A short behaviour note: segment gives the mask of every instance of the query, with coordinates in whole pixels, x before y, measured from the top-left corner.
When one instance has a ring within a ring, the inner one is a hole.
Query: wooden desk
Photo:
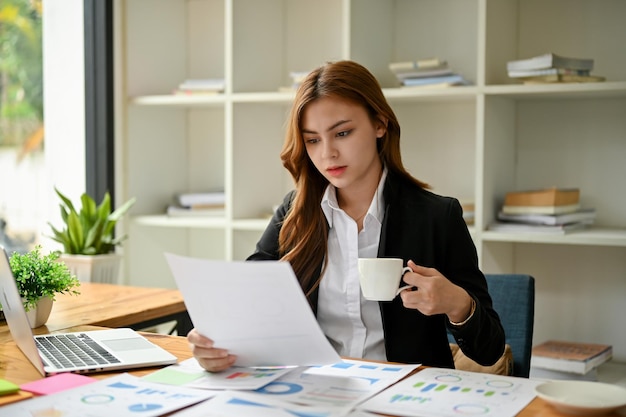
[[[9,339],[10,340],[0,343],[0,379],[5,379],[19,385],[43,378],[30,362],[22,353],[13,340]],[[188,359],[192,356],[186,338],[145,332],[140,333],[154,343],[162,347],[174,355],[180,360]],[[103,328],[94,326],[77,326],[63,330],[63,332],[95,330]],[[161,367],[153,367],[136,370],[131,372],[134,375],[140,376],[153,372]],[[121,371],[112,371],[110,372],[101,372],[88,375],[98,378],[105,378]],[[46,331],[45,326],[36,329],[35,334],[55,333]]]
[[[34,380],[41,379],[40,375],[22,353],[12,340],[7,342],[0,344],[0,379],[6,379],[19,385]],[[192,356],[186,338],[177,336],[162,335],[150,333],[141,333],[146,337],[153,342],[167,350],[182,360],[188,359]],[[563,417],[564,415],[558,412],[546,402],[539,398],[535,398],[530,404],[519,413],[516,417]],[[155,371],[158,368],[147,368],[129,372],[134,375],[141,376]],[[93,330],[94,326],[79,326],[79,327],[67,329],[67,331],[76,331]],[[98,378],[105,378],[110,376],[116,372],[108,372],[89,375]],[[605,417],[620,417],[622,415],[615,413],[605,415]],[[44,328],[39,328],[37,333],[45,333]]]
[[[125,286],[100,283],[81,283],[79,295],[57,294],[49,320],[44,327],[49,331],[61,330],[71,326],[90,325],[112,328],[129,327],[136,330],[171,321],[176,321],[177,334],[182,336],[187,334],[192,327],[182,296],[178,290],[170,289]],[[0,342],[10,337],[4,321],[0,326]]]

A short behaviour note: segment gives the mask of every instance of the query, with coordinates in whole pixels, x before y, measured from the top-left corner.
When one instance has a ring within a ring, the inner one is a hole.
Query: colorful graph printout
[[[360,360],[344,359],[340,362],[328,365],[311,367],[305,372],[308,374],[313,374],[331,376],[345,376],[354,377],[378,381],[383,380],[392,383],[397,381],[409,374],[420,366],[419,364],[406,365],[400,364],[390,364]]]
[[[342,417],[348,415],[350,409],[342,408],[336,408],[328,406],[308,406],[292,404],[279,401],[263,395],[253,393],[238,391],[224,391],[213,398],[182,411],[176,414],[176,417],[203,417],[224,416],[235,417],[240,416],[269,417]]]
[[[416,369],[420,365],[390,365],[373,362],[356,360],[346,360],[330,365],[307,368],[299,368],[256,390],[257,393],[267,395],[283,401],[316,406],[328,406],[353,407],[401,379]]]
[[[173,385],[180,385],[192,388],[197,388],[211,390],[231,389],[252,390],[259,388],[291,371],[294,368],[282,368],[264,369],[254,368],[232,367],[222,372],[212,373],[205,371],[199,364],[195,358],[190,358],[178,364],[172,365],[155,372],[144,377],[145,380]]]
[[[127,416],[148,417],[160,416],[207,399],[212,395],[208,392],[180,387],[175,387],[147,382],[125,373],[75,388],[44,396],[37,397],[29,400],[2,407],[1,416],[22,417],[83,417],[87,416],[94,417]]]
[[[371,411],[401,416],[415,416],[452,417],[473,416],[496,417],[512,417],[519,413],[535,396],[534,387],[542,382],[527,379],[439,368],[427,368],[411,376],[361,404],[360,408]]]

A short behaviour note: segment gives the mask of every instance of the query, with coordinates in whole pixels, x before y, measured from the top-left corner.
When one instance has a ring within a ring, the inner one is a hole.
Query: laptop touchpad
[[[134,338],[122,339],[116,339],[102,340],[101,342],[110,348],[111,350],[121,352],[123,351],[136,350],[155,348],[155,345],[145,339],[139,337]]]

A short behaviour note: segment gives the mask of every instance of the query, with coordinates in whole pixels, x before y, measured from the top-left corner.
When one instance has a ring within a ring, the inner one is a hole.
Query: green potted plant
[[[31,327],[39,327],[47,321],[56,294],[63,293],[75,295],[79,294],[80,281],[70,271],[64,263],[58,262],[59,252],[51,252],[47,255],[41,254],[41,246],[37,245],[34,249],[23,254],[14,252],[9,259],[10,266],[16,282],[24,307],[28,314]]]
[[[135,202],[135,198],[130,199],[117,209],[112,210],[110,195],[107,191],[99,205],[86,192],[81,195],[81,209],[77,210],[71,200],[55,188],[55,192],[61,200],[60,206],[62,219],[64,224],[63,228],[58,229],[49,223],[53,233],[52,239],[62,244],[64,249],[60,259],[67,264],[71,271],[77,275],[79,280],[85,282],[116,282],[121,260],[121,255],[115,253],[115,248],[128,237],[124,235],[115,237],[115,227],[118,221],[132,206]]]

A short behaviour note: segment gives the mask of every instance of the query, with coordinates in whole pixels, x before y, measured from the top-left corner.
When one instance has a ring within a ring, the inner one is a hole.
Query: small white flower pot
[[[31,307],[31,309],[26,312],[31,329],[32,328],[40,327],[46,323],[50,315],[53,304],[52,298],[48,297],[44,297],[39,299],[35,307]]]

